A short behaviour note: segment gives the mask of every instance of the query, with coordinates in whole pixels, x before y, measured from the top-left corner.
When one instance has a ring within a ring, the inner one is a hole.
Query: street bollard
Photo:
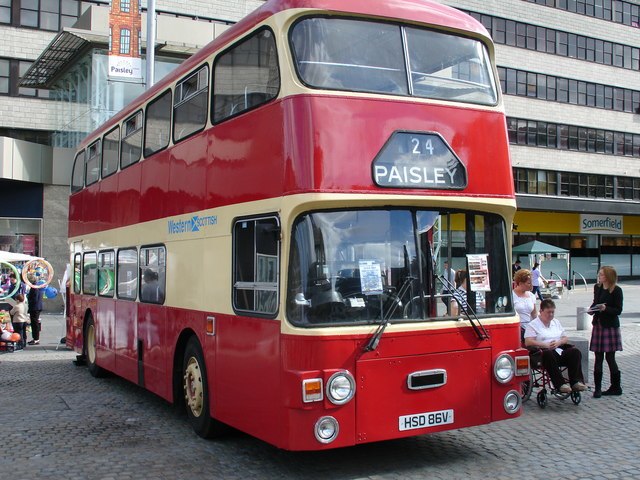
[[[589,383],[589,340],[583,338],[575,337],[568,337],[568,343],[574,345],[581,353],[582,357],[581,364],[585,383]]]
[[[577,325],[576,330],[587,330],[588,328],[590,317],[587,312],[588,309],[585,307],[577,307]]]

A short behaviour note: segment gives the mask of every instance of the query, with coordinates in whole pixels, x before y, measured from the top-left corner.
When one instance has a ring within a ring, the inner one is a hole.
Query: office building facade
[[[640,3],[636,1],[598,0],[454,0],[441,2],[468,12],[485,26],[496,43],[497,62],[506,109],[518,209],[515,221],[514,246],[536,239],[566,249],[570,254],[569,272],[564,258],[543,262],[545,275],[553,271],[564,277],[595,279],[599,265],[614,265],[622,277],[640,277]]]

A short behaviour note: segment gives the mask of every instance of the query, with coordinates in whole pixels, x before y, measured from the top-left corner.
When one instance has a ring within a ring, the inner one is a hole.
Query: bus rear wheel
[[[97,378],[102,377],[106,374],[105,370],[98,366],[96,362],[97,358],[96,339],[96,330],[94,321],[92,316],[90,314],[86,323],[84,334],[84,352],[88,369],[91,375]]]
[[[182,378],[182,382],[187,415],[194,431],[201,437],[206,438],[214,438],[224,433],[225,429],[225,425],[211,417],[209,405],[210,400],[208,384],[205,364],[201,346],[196,338],[192,336],[187,344],[183,361]]]

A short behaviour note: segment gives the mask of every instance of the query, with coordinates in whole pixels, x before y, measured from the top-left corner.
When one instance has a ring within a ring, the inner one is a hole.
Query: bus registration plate
[[[454,422],[454,411],[452,409],[438,411],[428,412],[418,414],[401,416],[399,418],[399,430],[401,431],[422,428],[426,428],[440,425],[451,424]]]

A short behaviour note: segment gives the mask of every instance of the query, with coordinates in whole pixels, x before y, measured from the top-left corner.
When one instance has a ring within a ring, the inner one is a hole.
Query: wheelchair
[[[532,395],[534,390],[538,389],[536,396],[536,401],[540,408],[545,408],[548,404],[548,399],[552,396],[561,400],[565,400],[569,397],[575,405],[579,405],[581,401],[581,391],[572,391],[569,393],[563,393],[555,389],[552,382],[549,374],[544,368],[541,363],[542,355],[532,351],[530,354],[530,379],[521,383],[522,392],[522,398],[523,402],[529,400]],[[560,367],[560,371],[568,382],[567,375],[567,367]]]

